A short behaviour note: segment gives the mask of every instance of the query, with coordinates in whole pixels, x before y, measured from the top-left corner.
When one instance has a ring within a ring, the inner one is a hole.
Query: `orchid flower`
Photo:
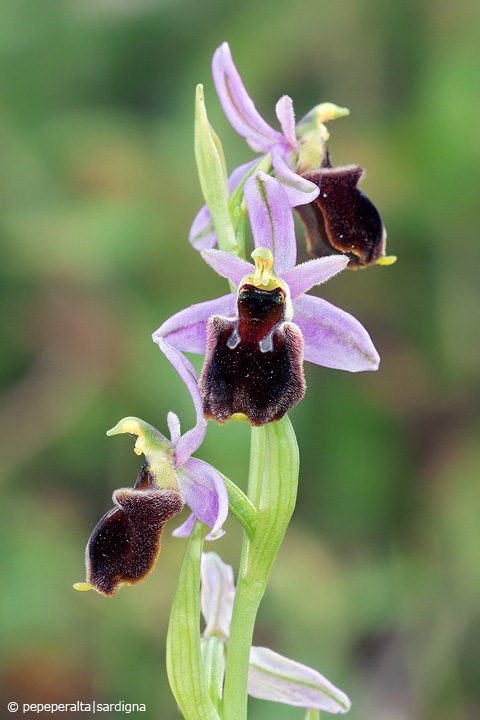
[[[203,437],[192,442],[192,433],[181,436],[180,423],[176,414],[168,412],[167,419],[171,440],[143,420],[132,417],[123,418],[107,435],[127,433],[137,436],[135,454],[144,454],[146,459],[134,487],[116,490],[113,494],[114,508],[104,515],[95,528],[87,544],[86,555],[87,582],[75,584],[76,589],[85,590],[94,589],[108,597],[115,596],[122,585],[132,585],[141,581],[153,570],[160,551],[160,540],[166,520],[181,512],[185,502],[191,509],[194,516],[212,529],[207,539],[214,539],[223,534],[222,527],[228,513],[228,496],[222,476],[211,465],[190,456],[198,447]],[[206,424],[202,419],[203,435]],[[182,534],[180,527],[176,533]]]
[[[310,709],[321,710],[334,714],[347,712],[351,705],[349,698],[322,675],[315,670],[281,655],[268,648],[252,646],[250,652],[250,658],[248,678],[248,694],[252,697]],[[201,608],[206,625],[200,642],[204,646],[212,640],[223,643],[223,651],[228,642],[235,595],[235,588],[232,568],[224,563],[216,553],[202,553],[201,566]],[[222,667],[218,675],[218,683],[221,696],[221,686],[223,679]]]
[[[353,165],[332,169],[326,144],[329,137],[325,122],[349,114],[349,110],[330,103],[322,103],[314,108],[296,125],[291,97],[284,96],[277,102],[276,111],[282,132],[275,130],[262,119],[246,90],[232,59],[229,46],[225,41],[214,53],[212,64],[213,79],[222,108],[234,129],[245,138],[252,149],[265,155],[269,153],[276,178],[283,186],[292,207],[295,207],[305,226],[308,252],[314,257],[320,257],[334,253],[347,255],[350,267],[363,267],[374,263],[391,264],[396,258],[385,256],[386,231],[378,211],[370,200],[357,186],[365,173],[361,167]],[[200,210],[190,229],[190,242],[199,250],[215,247],[216,237],[207,206]],[[248,164],[235,169],[228,180],[231,193],[250,169]]]
[[[302,367],[303,359],[327,367],[353,372],[378,369],[379,357],[366,330],[355,318],[320,298],[305,294],[311,287],[322,283],[348,265],[348,258],[337,255],[321,258],[296,266],[296,246],[292,211],[283,187],[273,178],[259,171],[246,181],[244,191],[256,250],[252,254],[256,266],[222,251],[212,249],[204,250],[201,255],[218,273],[230,280],[238,290],[227,295],[191,306],[175,314],[154,333],[153,338],[177,368],[193,395],[196,373],[181,353],[190,352],[208,355],[199,382],[205,416],[223,423],[232,416],[245,415],[252,425],[260,425],[279,419],[302,398],[304,390]]]
[[[276,113],[282,132],[277,131],[268,125],[259,114],[245,88],[232,59],[229,44],[225,42],[215,51],[212,62],[212,72],[216,91],[225,114],[236,132],[243,136],[254,151],[264,154],[270,153],[273,167],[278,181],[282,183],[292,206],[302,205],[313,201],[320,192],[317,186],[296,172],[300,150],[296,132],[293,104],[290,97],[284,96],[276,103]],[[348,113],[348,110],[328,104],[329,116],[334,117]]]

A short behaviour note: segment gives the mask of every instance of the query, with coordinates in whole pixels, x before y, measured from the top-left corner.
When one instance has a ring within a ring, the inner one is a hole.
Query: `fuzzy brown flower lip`
[[[297,326],[285,320],[285,292],[280,286],[267,290],[247,282],[239,287],[237,303],[238,315],[236,319],[219,316],[210,317],[207,329],[207,352],[204,366],[199,383],[199,389],[203,399],[205,417],[222,424],[233,417],[244,416],[250,424],[256,426],[281,419],[303,397],[305,390],[303,371],[303,338]]]
[[[117,490],[112,494],[115,506],[103,516],[93,531],[86,548],[87,582],[76,584],[77,589],[86,590],[91,588],[108,597],[114,597],[122,585],[131,585],[139,583],[153,570],[160,551],[160,541],[164,526],[168,519],[181,512],[184,504],[181,494],[177,491],[160,488],[147,463],[144,464],[133,489],[127,488]]]
[[[385,256],[386,231],[379,212],[367,196],[357,187],[364,174],[364,170],[356,165],[339,168],[325,167],[303,173],[304,177],[318,186],[319,194],[312,203],[294,208],[305,226],[308,253],[315,258],[327,256],[333,253],[344,254],[349,258],[349,267],[365,267],[376,263],[383,264],[390,264],[395,261],[394,256]]]

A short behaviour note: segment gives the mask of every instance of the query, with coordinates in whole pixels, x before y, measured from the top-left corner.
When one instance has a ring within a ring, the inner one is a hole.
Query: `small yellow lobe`
[[[397,259],[397,256],[387,256],[381,257],[378,259],[376,264],[382,265],[383,266],[387,266],[391,265],[395,263]]]
[[[237,421],[240,421],[247,420],[247,416],[243,413],[235,413],[230,417],[233,419]]]
[[[76,590],[81,591],[87,591],[95,588],[94,587],[93,585],[87,582],[78,582],[80,583],[75,583],[73,586]]]
[[[135,434],[139,435],[141,432],[139,424],[136,421],[132,420],[128,420],[123,423],[123,427],[122,429],[124,433]]]
[[[322,124],[333,119],[339,118],[350,114],[350,112],[347,108],[339,107],[332,103],[326,102],[322,103],[316,107],[317,121]]]

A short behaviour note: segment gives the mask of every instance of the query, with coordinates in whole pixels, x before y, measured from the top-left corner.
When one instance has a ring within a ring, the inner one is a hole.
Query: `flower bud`
[[[195,119],[195,154],[202,192],[210,213],[217,234],[219,248],[238,255],[238,249],[229,209],[229,189],[223,149],[219,139],[209,122],[206,111],[202,84],[198,85],[196,92]]]

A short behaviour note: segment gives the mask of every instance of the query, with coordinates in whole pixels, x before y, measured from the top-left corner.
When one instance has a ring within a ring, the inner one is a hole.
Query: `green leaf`
[[[258,514],[254,506],[247,496],[231,480],[221,473],[224,480],[228,495],[230,511],[242,525],[250,538],[253,538],[257,524]]]
[[[204,676],[200,645],[200,563],[206,527],[197,520],[191,533],[182,564],[179,580],[172,607],[167,637],[167,672],[171,688],[177,702],[186,720],[221,720],[211,699]]]
[[[254,551],[251,555],[249,565],[249,575],[262,575],[269,572],[284,536],[295,507],[298,483],[299,463],[299,454],[295,434],[289,418],[285,416],[282,420],[268,424],[260,428],[253,428],[256,433],[263,434],[263,456],[258,467],[259,476],[256,481],[260,495],[257,528]]]

